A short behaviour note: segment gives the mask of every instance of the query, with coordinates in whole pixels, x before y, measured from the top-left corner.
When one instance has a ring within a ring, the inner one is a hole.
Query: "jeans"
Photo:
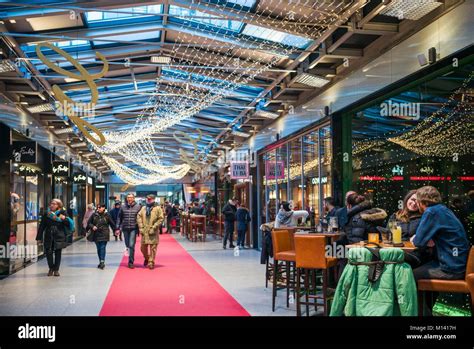
[[[97,251],[100,263],[105,261],[106,253],[106,249],[107,241],[98,241],[100,242],[96,242]]]
[[[133,264],[134,262],[135,246],[136,242],[137,230],[133,229],[133,230],[124,229],[123,232],[124,236],[125,244],[128,249],[129,253],[129,264]]]
[[[228,239],[231,247],[233,243],[234,226],[234,222],[232,221],[224,221],[225,234],[224,236],[223,245],[226,246],[227,242]]]
[[[416,281],[423,279],[432,279],[455,280],[461,280],[465,278],[465,272],[456,274],[444,272],[440,267],[438,261],[432,261],[427,263],[426,263],[413,270],[413,274]],[[424,297],[426,301],[426,305],[428,309],[428,315],[431,315],[431,311],[436,301],[439,292],[432,292],[428,297]]]
[[[244,246],[245,242],[246,230],[248,229],[244,229],[242,230],[238,229],[237,231],[238,235],[237,244],[239,246]]]
[[[60,266],[61,261],[62,249],[52,250],[54,249],[46,249],[45,252],[49,269],[54,271],[58,271]]]

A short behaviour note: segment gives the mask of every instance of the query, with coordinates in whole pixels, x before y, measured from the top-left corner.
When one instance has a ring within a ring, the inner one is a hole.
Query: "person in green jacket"
[[[329,316],[417,316],[417,290],[411,267],[404,260],[404,253],[401,249],[393,248],[380,249],[380,260],[386,262],[381,275],[376,282],[369,281],[369,265],[363,264],[372,261],[372,254],[367,248],[351,248],[348,257],[349,262],[344,271],[338,284]],[[359,266],[354,263],[361,263]]]

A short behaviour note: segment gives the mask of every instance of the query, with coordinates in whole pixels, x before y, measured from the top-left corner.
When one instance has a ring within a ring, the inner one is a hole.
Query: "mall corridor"
[[[128,316],[217,316],[294,315],[294,306],[286,309],[283,298],[275,313],[271,313],[271,286],[266,290],[264,286],[264,265],[259,264],[260,253],[250,249],[241,250],[237,253],[231,250],[222,250],[221,243],[211,237],[204,243],[192,243],[177,234],[163,234],[157,252],[156,267],[153,271],[143,267],[143,256],[137,247],[135,269],[128,269],[123,242],[109,241],[107,249],[106,267],[103,271],[97,268],[97,257],[95,245],[83,239],[73,244],[64,251],[60,277],[48,277],[45,259],[23,269],[0,282],[0,314],[15,316]]]

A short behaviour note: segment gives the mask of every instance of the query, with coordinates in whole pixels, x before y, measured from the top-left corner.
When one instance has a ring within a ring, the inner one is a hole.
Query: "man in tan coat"
[[[144,256],[144,267],[148,266],[149,269],[154,269],[156,252],[159,241],[159,234],[160,228],[164,219],[164,215],[160,206],[155,203],[155,197],[152,193],[146,196],[146,205],[142,207],[137,216],[137,222],[141,236],[141,250]]]

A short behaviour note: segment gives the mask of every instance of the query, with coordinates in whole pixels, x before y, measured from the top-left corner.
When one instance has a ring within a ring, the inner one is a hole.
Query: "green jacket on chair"
[[[348,263],[343,272],[336,289],[330,315],[332,316],[417,316],[417,291],[416,284],[411,267],[404,260],[404,253],[401,249],[393,248],[381,248],[380,253],[380,260],[387,262],[395,262],[395,264],[384,264],[383,272],[379,279],[373,283],[368,280],[369,265],[354,265],[350,263],[371,262],[372,254],[367,248],[351,248],[348,254]]]

